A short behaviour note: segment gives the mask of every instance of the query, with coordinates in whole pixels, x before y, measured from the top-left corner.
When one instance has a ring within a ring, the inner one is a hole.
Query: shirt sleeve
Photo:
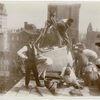
[[[17,53],[21,58],[23,58],[27,59],[28,58],[25,54],[25,53],[27,50],[27,46],[24,46],[24,47],[20,49]]]
[[[34,45],[34,52],[36,56],[38,54],[37,49]]]
[[[59,76],[63,77],[65,73],[66,68],[65,66],[62,70],[61,75]]]

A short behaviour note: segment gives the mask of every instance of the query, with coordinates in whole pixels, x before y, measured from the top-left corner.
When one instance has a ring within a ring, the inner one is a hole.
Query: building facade
[[[8,50],[7,46],[8,46],[7,42],[8,44],[7,39],[7,12],[4,4],[0,3],[0,77],[3,76],[8,76],[9,74],[9,73],[8,69],[9,71],[8,67],[9,63],[7,59],[6,60],[5,52],[8,51],[7,48]]]
[[[8,36],[9,49],[11,56],[11,57],[16,58],[17,54],[17,51],[23,47],[23,46],[27,44],[30,39],[30,37],[33,37],[33,41],[34,40],[37,38],[38,34],[36,26],[34,24],[30,24],[27,22],[24,23],[24,28],[19,29],[17,30],[13,30],[8,32],[9,35]]]
[[[4,51],[5,46],[7,38],[7,14],[6,10],[5,5],[0,3],[0,51]]]
[[[88,49],[92,49],[92,50],[96,51],[100,58],[100,48],[94,44],[97,42],[100,42],[100,32],[98,31],[94,31],[91,23],[90,22],[87,29],[86,40],[86,46]]]

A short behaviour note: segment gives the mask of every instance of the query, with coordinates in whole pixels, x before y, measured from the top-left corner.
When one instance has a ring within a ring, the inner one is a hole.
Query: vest
[[[59,32],[59,33],[63,39],[64,38],[66,37],[65,31],[66,33],[67,28],[64,22],[61,22],[57,24],[57,28]]]
[[[32,49],[29,44],[27,45],[28,51],[27,49],[26,56],[28,57],[27,61],[32,62],[36,61],[35,60],[35,51],[33,46],[32,45]]]

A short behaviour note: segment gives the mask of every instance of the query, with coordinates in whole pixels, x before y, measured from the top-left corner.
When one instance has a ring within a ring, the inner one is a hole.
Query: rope
[[[49,27],[47,26],[45,26],[43,33],[41,31],[41,33],[34,43],[34,45],[38,43],[42,36],[43,37],[47,31]]]

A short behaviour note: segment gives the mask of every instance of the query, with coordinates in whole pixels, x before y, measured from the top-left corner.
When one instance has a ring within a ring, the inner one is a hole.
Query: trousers
[[[31,62],[29,62],[25,64],[25,70],[26,74],[25,75],[25,85],[28,86],[30,81],[30,77],[31,71],[33,72],[36,84],[38,85],[36,86],[40,86],[40,82],[38,77],[38,73],[36,64]]]

